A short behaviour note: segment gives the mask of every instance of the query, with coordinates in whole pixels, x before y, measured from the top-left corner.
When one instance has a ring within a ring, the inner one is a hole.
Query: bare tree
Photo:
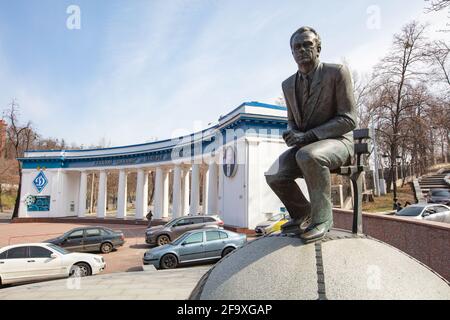
[[[450,0],[425,0],[425,2],[429,2],[429,5],[425,8],[425,12],[427,13],[435,11],[440,11],[450,6]]]
[[[19,106],[14,99],[4,112],[4,119],[8,122],[7,137],[9,143],[12,147],[14,159],[18,159],[24,156],[24,152],[29,150],[34,141],[37,139],[37,135],[33,130],[31,122],[28,122],[24,125],[20,124],[19,117]],[[19,185],[12,217],[14,218],[18,216],[22,183],[22,170],[20,161],[17,160],[18,171],[19,175]]]
[[[450,50],[449,46],[444,40],[438,40],[431,43],[427,55],[432,66],[434,67],[431,73],[437,81],[444,83],[448,92],[450,85],[450,60],[449,58],[450,54]]]
[[[3,194],[4,189],[4,185],[7,185],[7,189],[11,190],[11,186],[12,187],[18,183],[17,166],[17,162],[14,160],[7,159],[0,157],[0,212],[3,212],[2,194]]]
[[[404,26],[400,33],[394,35],[394,40],[390,51],[374,69],[371,104],[371,108],[377,118],[378,126],[378,135],[383,141],[390,159],[390,174],[393,185],[394,199],[397,196],[396,175],[397,158],[402,138],[402,129],[403,121],[408,109],[413,107],[418,103],[413,99],[415,86],[426,74],[422,69],[424,60],[426,45],[426,40],[424,33],[426,26],[414,21]]]
[[[358,112],[357,116],[358,120],[358,127],[363,128],[368,127],[372,117],[369,111],[368,99],[370,94],[370,82],[367,77],[356,72],[352,72],[352,78],[353,84],[354,94],[356,105]]]

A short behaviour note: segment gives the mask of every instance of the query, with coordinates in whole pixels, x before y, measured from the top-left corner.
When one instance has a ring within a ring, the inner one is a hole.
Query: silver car
[[[247,240],[245,234],[240,234],[225,230],[215,229],[211,228],[191,231],[185,233],[171,243],[148,250],[143,257],[143,261],[144,265],[151,264],[160,269],[167,269],[176,268],[179,264],[193,262],[216,260],[220,259],[228,254],[232,251],[244,245]]]
[[[401,216],[432,221],[450,223],[450,207],[440,204],[435,204],[420,203],[416,204],[410,205],[395,213],[396,216]]]

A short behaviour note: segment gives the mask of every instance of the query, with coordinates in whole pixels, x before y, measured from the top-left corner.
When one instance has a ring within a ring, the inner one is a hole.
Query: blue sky
[[[273,103],[281,94],[281,82],[297,70],[290,54],[289,37],[301,25],[311,25],[321,34],[323,45],[321,60],[328,62],[341,62],[344,57],[354,71],[370,72],[372,66],[386,53],[395,32],[412,19],[417,19],[431,23],[429,31],[431,38],[449,38],[449,34],[436,31],[448,27],[450,13],[423,14],[424,0],[403,1],[315,1],[285,0],[281,1],[231,0],[70,0],[0,0],[0,111],[15,97],[20,105],[22,119],[32,121],[40,134],[86,145],[97,144],[103,139],[112,145],[122,145],[142,143],[156,138],[163,139],[204,128],[246,100]],[[67,7],[74,4],[81,8],[81,30],[70,30],[66,27]],[[371,7],[380,11],[380,28],[369,28],[368,23],[373,16]]]

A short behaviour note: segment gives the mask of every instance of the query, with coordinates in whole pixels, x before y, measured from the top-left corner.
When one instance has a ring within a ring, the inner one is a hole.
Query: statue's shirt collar
[[[300,80],[304,80],[307,75],[310,80],[314,79],[318,69],[319,69],[319,65],[321,65],[321,63],[319,60],[318,62],[313,70],[306,74],[304,74],[298,70],[297,72]]]

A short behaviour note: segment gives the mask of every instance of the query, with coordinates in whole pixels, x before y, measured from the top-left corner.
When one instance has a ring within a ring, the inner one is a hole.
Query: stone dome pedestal
[[[390,300],[413,299],[425,300],[432,299],[450,299],[450,287],[447,281],[427,267],[403,252],[382,242],[363,235],[356,235],[342,230],[332,229],[323,240],[305,245],[299,237],[279,233],[271,234],[250,242],[221,260],[199,281],[190,298],[204,300],[279,300],[294,299],[302,300],[335,299],[342,300],[354,299],[371,300],[375,299]]]

